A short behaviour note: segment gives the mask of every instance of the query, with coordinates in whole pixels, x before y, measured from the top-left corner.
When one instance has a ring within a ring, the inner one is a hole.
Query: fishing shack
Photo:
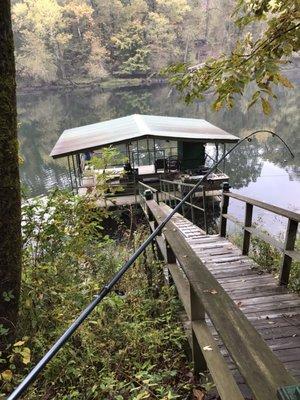
[[[112,184],[122,184],[124,189],[120,195],[124,197],[136,191],[138,183],[151,184],[151,187],[159,188],[163,180],[169,182],[191,184],[207,171],[214,159],[218,159],[220,153],[224,153],[227,144],[238,142],[237,137],[221,129],[202,119],[149,115],[134,114],[128,116],[65,130],[59,138],[51,153],[52,158],[67,157],[70,179],[73,190],[83,194],[94,187],[97,177],[103,171],[91,168],[90,160],[94,157],[100,157],[102,148],[112,146],[117,149],[122,157],[120,162],[106,167],[112,174]],[[223,170],[216,170],[207,181],[211,189],[219,189],[222,183],[228,180],[224,166]],[[207,150],[207,145],[214,146],[213,156]]]

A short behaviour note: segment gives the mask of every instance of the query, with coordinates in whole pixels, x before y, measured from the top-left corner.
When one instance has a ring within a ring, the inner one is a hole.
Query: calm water
[[[24,94],[18,96],[19,129],[19,139],[24,163],[21,169],[21,177],[23,184],[27,187],[30,196],[47,193],[48,189],[58,186],[65,186],[69,184],[65,160],[51,160],[49,154],[60,134],[65,129],[137,113],[203,118],[229,132],[241,137],[254,130],[265,128],[274,130],[286,140],[296,155],[292,161],[283,147],[276,139],[261,135],[255,140],[240,147],[231,157],[227,164],[227,170],[233,190],[252,197],[300,212],[300,134],[299,129],[300,115],[297,107],[300,97],[296,71],[290,71],[289,76],[296,86],[295,90],[281,89],[278,93],[278,100],[274,105],[274,111],[271,117],[265,117],[259,107],[255,106],[249,110],[246,109],[246,101],[240,101],[232,111],[224,110],[217,113],[211,111],[209,103],[202,102],[186,107],[176,93],[172,93],[167,86],[103,92],[99,90],[76,90],[66,93],[45,92],[37,94]],[[284,231],[285,221],[263,212],[255,215],[267,229],[278,234]],[[231,211],[237,216],[243,216],[243,206],[232,202]]]

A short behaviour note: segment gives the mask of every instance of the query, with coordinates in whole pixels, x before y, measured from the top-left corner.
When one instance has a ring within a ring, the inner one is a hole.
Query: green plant
[[[282,255],[279,251],[272,246],[261,239],[256,237],[252,237],[249,255],[255,260],[259,267],[262,272],[267,272],[272,273],[276,276],[278,276]],[[294,291],[300,294],[300,262],[293,262],[290,274],[289,285],[289,290]],[[242,234],[235,234],[230,236],[231,241],[232,241],[240,247],[242,246]],[[300,239],[296,243],[296,247],[299,248],[300,244]]]
[[[152,249],[148,248],[143,257],[139,258],[115,289],[94,311],[90,317],[76,332],[64,347],[49,364],[25,396],[26,399],[158,399],[171,399],[188,397],[191,391],[192,382],[190,367],[185,355],[186,337],[178,318],[179,303],[172,287],[163,286],[162,266],[156,261]],[[103,212],[93,207],[88,198],[81,198],[65,191],[56,190],[46,198],[42,197],[32,200],[23,206],[23,264],[24,268],[18,336],[19,340],[8,348],[0,356],[0,398],[11,391],[115,272],[144,237],[144,230],[135,231],[132,242],[114,241],[104,234],[102,227]],[[1,335],[6,334],[2,328]]]

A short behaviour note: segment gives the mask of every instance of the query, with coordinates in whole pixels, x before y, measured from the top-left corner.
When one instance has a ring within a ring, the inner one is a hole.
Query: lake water
[[[298,81],[298,71],[294,70],[287,73],[296,86],[295,90],[281,89],[277,92],[278,100],[273,105],[274,111],[270,117],[266,117],[257,105],[247,111],[246,100],[239,101],[233,110],[223,110],[216,113],[211,110],[209,102],[201,102],[188,106],[167,86],[161,86],[104,92],[99,89],[84,89],[65,92],[46,92],[34,94],[18,94],[19,136],[21,152],[24,162],[21,168],[21,179],[28,191],[29,196],[44,194],[50,189],[57,186],[66,187],[69,183],[65,160],[54,160],[48,155],[64,129],[97,122],[136,113],[203,118],[233,134],[242,137],[256,129],[270,129],[281,135],[290,146],[296,157],[292,160],[281,143],[275,138],[265,135],[260,136],[251,142],[241,145],[232,155],[227,163],[226,171],[230,177],[232,190],[269,203],[300,212],[300,134],[299,129],[300,115],[298,107],[300,99]],[[264,212],[254,214],[263,226],[274,234],[283,234],[287,221]],[[232,201],[230,212],[243,219],[243,205]]]

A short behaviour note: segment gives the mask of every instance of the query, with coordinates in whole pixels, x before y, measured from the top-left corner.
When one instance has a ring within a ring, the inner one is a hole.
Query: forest
[[[104,80],[110,78],[149,77],[159,73],[162,68],[174,63],[186,61],[197,64],[209,56],[216,56],[220,51],[229,50],[237,34],[237,30],[230,22],[230,12],[233,8],[234,0],[145,0],[114,0],[110,1],[92,0],[12,0],[12,17],[15,39],[17,76],[19,84],[77,84]],[[223,13],[224,6],[228,12]]]

